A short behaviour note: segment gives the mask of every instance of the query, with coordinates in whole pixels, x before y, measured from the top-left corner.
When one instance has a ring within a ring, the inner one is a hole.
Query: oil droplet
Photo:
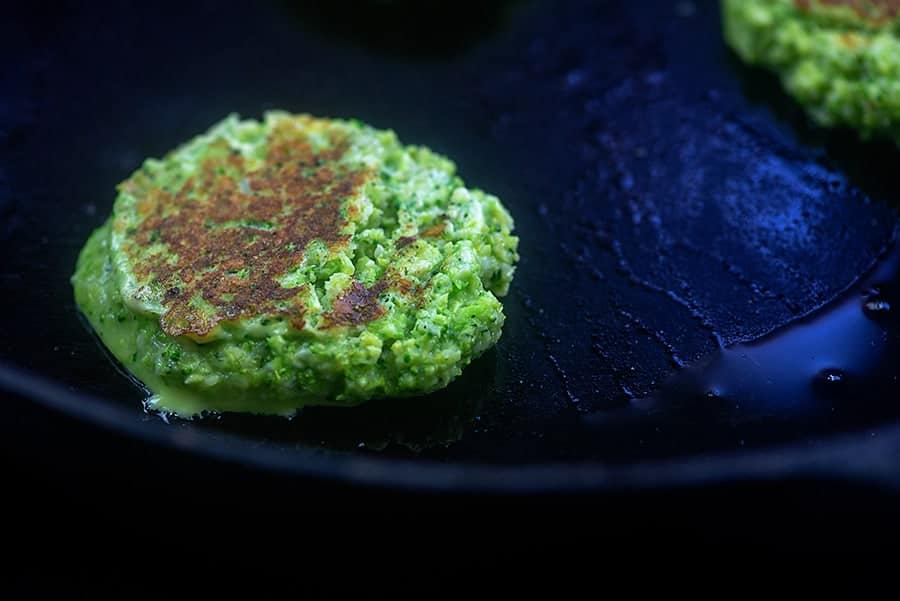
[[[834,384],[842,382],[844,379],[844,374],[840,370],[832,369],[826,369],[820,372],[820,378],[825,382]]]
[[[890,310],[890,304],[884,300],[876,298],[873,298],[864,303],[863,310],[867,317],[874,319],[881,319],[886,317]]]
[[[842,371],[835,368],[826,368],[817,373],[813,382],[813,389],[819,396],[833,399],[841,396],[847,391],[847,375]]]

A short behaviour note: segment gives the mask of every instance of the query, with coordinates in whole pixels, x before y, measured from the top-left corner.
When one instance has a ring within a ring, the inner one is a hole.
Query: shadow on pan
[[[402,44],[377,52],[342,36],[307,36],[285,3],[263,3],[253,11],[198,5],[108,7],[102,16],[84,6],[54,14],[56,36],[29,37],[30,26],[10,33],[3,122],[4,265],[0,268],[3,382],[20,394],[164,445],[299,474],[318,474],[367,483],[512,490],[616,488],[761,475],[862,475],[891,481],[897,466],[883,460],[895,447],[897,338],[894,311],[874,319],[864,308],[872,299],[893,303],[895,274],[874,267],[891,254],[898,220],[887,157],[896,151],[839,134],[823,136],[781,111],[784,97],[771,80],[737,66],[719,39],[716,3],[698,3],[691,13],[669,2],[637,2],[546,2],[511,14],[502,35],[491,28],[454,61],[410,62],[411,47]],[[168,424],[141,411],[142,393],[123,378],[79,322],[68,283],[78,249],[111,208],[115,186],[148,156],[158,156],[233,109],[251,117],[270,107],[359,117],[454,158],[465,181],[503,197],[516,218],[523,256],[513,289],[504,302],[508,322],[501,343],[444,392],[427,398],[370,405],[357,412],[315,409],[287,422],[236,416]],[[753,341],[779,332],[804,334],[784,357],[789,369],[761,374],[742,358]],[[853,346],[834,335],[844,325],[815,330],[818,317],[839,315],[855,334]],[[365,12],[349,14],[348,33],[376,29]],[[735,359],[729,377],[710,381],[706,367]],[[840,371],[839,391],[821,388],[823,368]],[[22,417],[10,435],[43,427]],[[847,347],[873,349],[859,357]]]
[[[507,0],[491,2],[464,1],[423,3],[410,0],[369,0],[362,2],[337,2],[319,3],[285,0],[283,5],[300,26],[335,37],[347,43],[359,45],[370,51],[387,53],[408,59],[432,59],[451,58],[465,52],[480,41],[495,34],[512,19],[514,11],[529,3],[522,0]]]
[[[741,83],[741,91],[753,105],[764,107],[779,124],[803,146],[820,149],[822,162],[832,166],[855,187],[871,198],[877,198],[894,207],[900,206],[900,183],[892,175],[900,161],[900,150],[893,141],[876,139],[861,143],[855,131],[841,128],[820,128],[808,117],[802,106],[786,93],[775,75],[765,70],[747,66],[733,53],[728,54],[728,65]]]

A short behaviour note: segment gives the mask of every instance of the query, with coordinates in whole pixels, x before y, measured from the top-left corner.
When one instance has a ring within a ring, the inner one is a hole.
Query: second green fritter
[[[856,129],[865,137],[886,137],[900,143],[900,0],[722,0],[725,39],[743,60],[772,69],[779,74],[786,89],[805,106],[816,121],[824,126],[848,126]]]
[[[305,405],[355,405],[372,398],[426,393],[447,385],[467,364],[497,342],[505,319],[499,297],[507,293],[518,257],[512,219],[497,197],[465,186],[449,160],[422,147],[402,145],[393,132],[374,129],[358,122],[269,113],[262,122],[231,117],[159,160],[149,160],[120,186],[111,218],[93,234],[81,253],[73,279],[76,301],[111,353],[153,392],[152,407],[186,416],[209,410],[288,414]]]

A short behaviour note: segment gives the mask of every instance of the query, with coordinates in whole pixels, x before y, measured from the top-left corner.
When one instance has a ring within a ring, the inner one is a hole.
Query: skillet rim
[[[747,483],[800,478],[825,479],[877,485],[900,493],[900,464],[895,460],[900,454],[900,424],[885,425],[859,433],[832,435],[814,440],[821,444],[798,443],[778,444],[760,449],[702,454],[678,458],[610,465],[601,462],[529,464],[514,467],[497,464],[471,465],[462,463],[360,456],[332,451],[294,449],[289,452],[254,445],[252,439],[229,433],[203,434],[186,438],[180,430],[134,418],[134,410],[116,406],[95,395],[70,392],[57,383],[0,360],[0,389],[49,409],[153,445],[159,445],[207,459],[296,478],[317,478],[342,484],[418,492],[496,493],[507,494],[636,492],[716,484]]]

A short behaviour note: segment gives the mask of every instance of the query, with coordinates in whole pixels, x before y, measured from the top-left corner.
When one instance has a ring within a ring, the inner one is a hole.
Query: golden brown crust
[[[880,25],[897,18],[900,13],[900,0],[795,0],[795,5],[802,10],[807,11],[813,10],[816,5],[835,7],[845,6],[853,9],[859,17],[876,24]]]
[[[356,281],[352,282],[351,287],[334,301],[332,311],[324,315],[324,327],[345,326],[358,325],[372,321],[385,314],[385,310],[378,302],[378,296],[388,288],[388,279],[382,278],[371,286],[367,287]]]
[[[441,236],[444,232],[446,228],[446,222],[441,222],[430,226],[424,229],[421,233],[421,237],[437,237]]]
[[[353,170],[338,162],[348,147],[346,137],[330,129],[331,146],[324,150],[316,150],[290,126],[277,126],[272,132],[264,166],[247,173],[244,158],[223,148],[202,163],[200,170],[173,195],[154,187],[135,203],[142,219],[128,247],[138,277],[164,288],[163,303],[166,309],[159,322],[168,335],[206,336],[219,322],[269,314],[284,314],[295,327],[303,327],[302,286],[285,288],[277,280],[301,263],[308,243],[320,239],[332,249],[348,241],[341,231],[347,221],[340,211],[343,200],[356,194],[372,175],[367,170]],[[353,315],[372,315],[369,297],[359,296],[363,308],[348,310]],[[167,244],[167,252],[154,255],[146,253],[147,247],[156,242]]]
[[[417,236],[403,236],[398,238],[395,244],[396,248],[400,249],[405,247],[417,240]]]
[[[446,222],[442,222],[426,227],[420,234],[422,238],[437,237],[441,236],[444,232],[446,228]],[[404,248],[419,239],[416,235],[411,236],[403,236],[397,239],[394,246],[398,249]]]

